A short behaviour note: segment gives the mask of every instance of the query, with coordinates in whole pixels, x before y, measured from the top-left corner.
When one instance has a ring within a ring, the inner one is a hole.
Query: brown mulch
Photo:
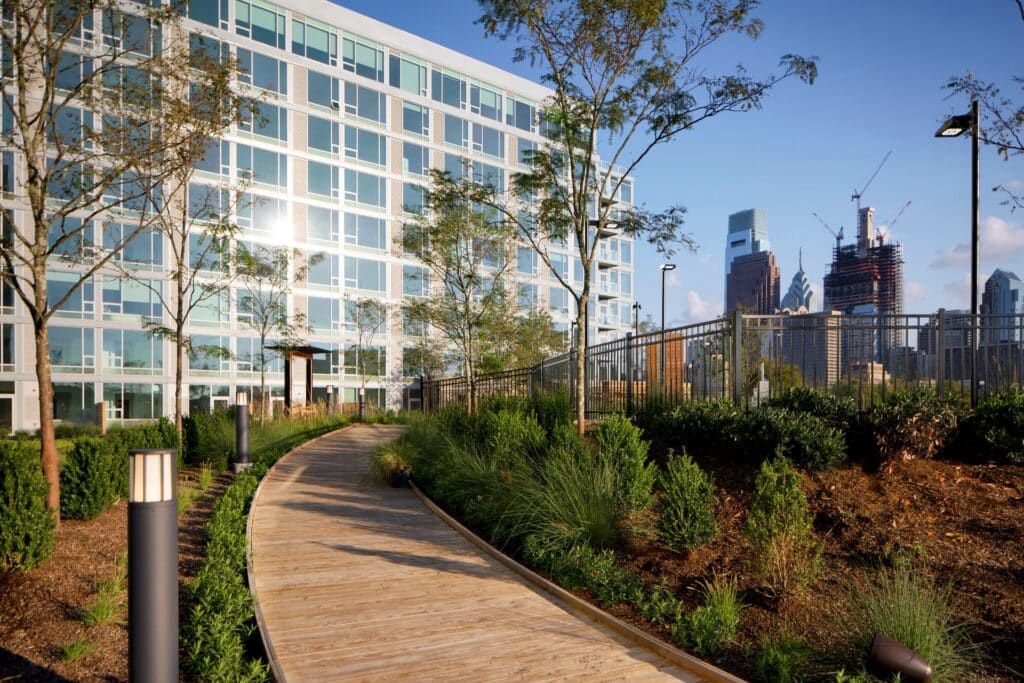
[[[87,627],[80,621],[79,614],[92,601],[97,583],[113,577],[117,558],[126,549],[127,529],[127,503],[119,502],[91,521],[63,520],[58,530],[52,559],[43,566],[21,574],[0,574],[0,682],[15,681],[126,681],[128,676],[127,655],[127,604],[123,604],[120,616],[115,622]],[[205,544],[202,528],[209,517],[213,503],[231,481],[231,475],[221,475],[190,507],[179,519],[179,579],[182,586],[193,577],[201,561]],[[62,646],[84,638],[97,646],[92,653],[71,662],[62,662],[57,654]],[[181,477],[195,476],[195,472],[185,471]]]
[[[739,676],[751,675],[751,649],[760,639],[784,629],[805,639],[814,650],[823,654],[817,673],[860,667],[864,654],[851,651],[843,625],[851,589],[897,561],[909,562],[943,582],[951,582],[955,608],[969,625],[973,641],[982,644],[985,658],[978,681],[1014,681],[1024,679],[1024,493],[1024,466],[971,466],[948,461],[912,460],[892,463],[875,473],[853,466],[805,477],[805,485],[818,537],[824,544],[824,571],[808,594],[778,602],[761,595],[747,569],[742,527],[749,507],[755,471],[728,463],[701,463],[712,472],[719,487],[719,535],[712,543],[689,554],[673,554],[646,540],[633,541],[622,555],[625,564],[643,576],[650,586],[664,580],[691,609],[700,603],[699,583],[718,572],[737,575],[746,603],[739,639],[712,661]],[[671,642],[667,629],[652,626],[630,608],[621,606],[611,612]]]

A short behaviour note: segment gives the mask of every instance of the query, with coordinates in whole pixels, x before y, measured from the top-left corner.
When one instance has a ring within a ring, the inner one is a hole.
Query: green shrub
[[[574,416],[568,392],[564,387],[551,391],[537,392],[529,396],[526,403],[526,408],[533,416],[548,436],[552,435],[557,428],[572,424]]]
[[[545,449],[546,434],[539,424],[529,415],[519,410],[511,410],[503,407],[492,411],[481,411],[477,419],[477,435],[475,444],[502,469],[511,469],[524,463],[524,459],[534,462],[541,460]]]
[[[979,648],[970,641],[966,626],[958,620],[952,601],[951,587],[937,585],[923,572],[900,568],[882,571],[874,582],[859,587],[849,596],[852,610],[849,623],[851,639],[866,651],[875,633],[881,633],[902,643],[927,660],[932,667],[935,682],[970,680],[980,657]]]
[[[411,470],[411,461],[410,452],[413,446],[405,441],[394,440],[380,445],[374,450],[369,459],[369,473],[376,479],[387,484],[392,484],[399,473],[405,470]]]
[[[0,441],[0,572],[21,572],[43,564],[51,557],[55,539],[54,530],[56,521],[54,515],[46,509],[45,504],[49,487],[42,474],[38,447],[30,442]]]
[[[219,410],[212,413],[198,411],[185,417],[183,421],[184,461],[190,465],[197,466],[208,464],[216,471],[224,471],[228,466],[234,454],[235,436],[235,425],[229,410]],[[254,422],[250,422],[251,430],[255,431],[259,426]]]
[[[606,605],[635,604],[642,600],[644,593],[642,580],[630,571],[617,565],[614,551],[609,549],[598,551],[587,545],[578,545],[566,551],[553,550],[548,544],[536,537],[528,537],[524,546],[524,557],[533,566],[548,573],[557,584],[570,590],[586,590],[593,594],[599,603]]]
[[[739,427],[743,452],[746,456],[770,453],[783,455],[796,465],[809,470],[831,469],[845,458],[846,448],[844,437],[840,431],[828,425],[824,420],[809,413],[795,412],[780,408],[762,406],[750,410],[741,418]]]
[[[713,581],[703,585],[704,604],[690,612],[682,614],[672,629],[673,636],[679,644],[698,655],[706,657],[714,655],[723,644],[734,639],[738,631],[743,606],[738,594],[737,584],[735,580],[716,576]]]
[[[939,398],[928,389],[893,391],[883,404],[872,409],[870,418],[879,454],[884,460],[895,459],[932,458],[944,450],[954,437],[958,423],[965,416],[966,410],[962,400],[952,397]]]
[[[64,459],[60,469],[61,493],[61,513],[63,517],[71,519],[90,520],[102,513],[122,496],[128,480],[128,453],[117,440],[98,437],[80,437],[75,439],[73,451]]]
[[[806,498],[800,486],[800,477],[785,458],[778,457],[771,461],[762,463],[760,472],[755,482],[755,490],[750,512],[743,533],[751,548],[751,569],[771,594],[786,595],[809,585],[815,579],[821,564],[821,548],[812,535],[813,518],[808,509]]]
[[[813,415],[826,422],[830,426],[844,433],[850,430],[856,419],[858,413],[856,404],[852,398],[838,396],[832,393],[813,389],[808,387],[793,387],[784,390],[762,402],[763,406]]]
[[[100,436],[99,426],[95,424],[78,424],[66,422],[61,422],[60,424],[56,424],[54,428],[56,439],[72,439],[83,436]]]
[[[960,456],[971,462],[984,462],[1024,464],[1024,391],[1017,389],[1007,393],[992,395],[978,405],[973,414],[964,421],[961,431],[963,436],[958,443]]]
[[[812,651],[803,640],[784,631],[771,638],[764,638],[758,643],[753,663],[752,680],[758,683],[798,683],[807,679],[812,657]]]
[[[636,606],[646,618],[654,624],[665,625],[670,625],[675,623],[679,620],[681,607],[680,602],[673,592],[663,585],[659,584],[644,592]]]
[[[660,478],[661,486],[664,493],[657,506],[659,514],[657,526],[659,536],[666,546],[674,550],[691,549],[714,538],[718,531],[713,510],[715,489],[711,479],[687,454],[677,456],[670,455],[668,463]]]
[[[600,421],[593,433],[600,457],[607,461],[615,471],[618,480],[616,489],[618,503],[628,512],[642,511],[650,506],[652,490],[657,474],[656,464],[647,462],[649,444],[641,439],[641,432],[627,417],[616,415]]]
[[[669,414],[657,421],[658,429],[661,434],[663,443],[680,451],[684,450],[691,453],[730,455],[737,453],[739,428],[741,413],[728,399],[706,401],[696,401],[679,405]]]
[[[469,414],[465,407],[460,403],[451,403],[436,411],[432,417],[436,422],[441,432],[451,438],[463,443],[471,443],[476,439],[477,431],[477,422],[475,416]]]

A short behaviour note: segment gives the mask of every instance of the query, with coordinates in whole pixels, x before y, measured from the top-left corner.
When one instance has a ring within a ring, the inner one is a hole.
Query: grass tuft
[[[713,656],[723,644],[734,639],[738,631],[743,604],[739,597],[736,579],[719,575],[703,585],[704,605],[688,613],[682,614],[672,629],[676,641],[699,656]]]
[[[783,630],[773,637],[763,638],[757,645],[753,664],[752,681],[767,683],[797,683],[808,679],[808,670],[812,662],[812,650],[802,639]]]
[[[81,638],[64,645],[59,648],[57,655],[62,662],[73,662],[89,655],[96,651],[98,647],[96,643],[84,638]]]

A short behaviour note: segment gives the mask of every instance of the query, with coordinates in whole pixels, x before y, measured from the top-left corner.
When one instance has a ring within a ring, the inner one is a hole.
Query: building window
[[[424,214],[426,209],[426,201],[427,189],[423,186],[412,183],[405,182],[403,185],[403,212],[411,214]]]
[[[495,90],[483,85],[473,84],[470,90],[470,110],[475,113],[498,122],[502,122],[502,95]]]
[[[350,213],[345,214],[345,244],[382,251],[387,250],[387,234],[386,223],[384,219]]]
[[[174,0],[173,3],[180,13],[186,11],[189,18],[216,28],[228,30],[229,15],[228,10],[228,0],[208,0],[204,2],[178,0]]]
[[[225,176],[230,174],[230,142],[228,141],[215,138],[210,140],[204,150],[202,156],[197,165],[197,170],[217,175]]]
[[[82,223],[82,219],[72,216],[62,216],[51,222],[48,231],[48,249],[51,255],[66,258],[72,260],[77,260],[85,257],[95,242],[95,236],[92,222]],[[119,242],[109,246],[121,246]]]
[[[459,109],[464,109],[466,102],[466,81],[462,76],[437,70],[431,70],[432,84],[432,96],[434,100]]]
[[[345,156],[349,159],[356,159],[362,162],[380,166],[386,166],[386,137],[376,133],[351,126],[345,126]]]
[[[331,209],[309,206],[307,210],[307,240],[337,245],[339,239],[339,212]]]
[[[383,83],[384,79],[384,52],[377,44],[353,37],[344,37],[343,42],[343,68],[358,75]]]
[[[403,268],[403,296],[425,297],[429,295],[429,274],[427,269],[421,266],[405,265]]]
[[[15,329],[13,324],[5,324],[0,325],[0,371],[7,372],[13,372],[15,359]],[[53,330],[61,328],[50,328],[51,358],[52,363],[54,346],[53,337],[54,337]]]
[[[386,96],[378,91],[351,83],[345,82],[345,113],[383,125],[386,125]]]
[[[345,261],[345,287],[371,292],[384,293],[386,289],[386,265],[382,262],[371,259],[346,256]]]
[[[350,169],[345,169],[345,200],[384,209],[386,208],[386,180],[382,177]]]
[[[307,147],[311,150],[316,150],[335,155],[340,153],[340,140],[339,123],[311,115],[308,117],[307,132]]]
[[[256,0],[236,0],[235,9],[235,22],[237,34],[280,49],[285,49],[285,14],[274,5]]]
[[[253,119],[246,120],[239,124],[239,130],[283,142],[288,142],[287,109],[263,102],[259,106],[259,111],[254,124]]]
[[[57,317],[78,318],[93,317],[95,310],[94,285],[91,279],[86,279],[78,286],[80,276],[74,273],[54,272],[47,272],[47,284],[48,306],[53,309],[63,299],[68,296],[67,300],[59,306],[55,314]]]
[[[340,288],[340,259],[339,255],[320,252],[308,252],[307,282],[311,287],[324,288]]]
[[[569,310],[569,296],[567,290],[561,287],[553,287],[550,288],[549,297],[549,310],[554,313],[559,314],[568,314]]]
[[[94,423],[95,397],[95,386],[91,383],[79,383],[53,382],[53,395],[54,419],[76,423]]]
[[[538,148],[537,143],[520,137],[521,138],[517,138],[517,153],[516,162],[522,165],[531,165],[532,155]]]
[[[193,294],[194,307],[188,320],[191,324],[208,326],[225,327],[230,326],[230,302],[229,293],[225,291],[210,293],[196,289]]]
[[[250,179],[258,183],[273,186],[278,189],[287,189],[287,166],[288,158],[287,154],[241,144],[237,144],[237,151],[239,177]]]
[[[456,116],[445,114],[444,119],[444,143],[464,148],[469,148],[469,121]]]
[[[504,133],[490,127],[477,124],[473,125],[473,150],[490,156],[504,159],[505,153]]]
[[[237,53],[240,71],[239,78],[241,82],[250,84],[256,87],[282,95],[287,95],[287,63],[278,59],[242,48],[238,48]]]
[[[519,246],[517,256],[517,272],[521,274],[530,275],[535,275],[537,271],[537,254],[532,248]]]
[[[106,277],[103,286],[103,319],[108,320],[116,320],[128,316],[138,316],[144,318],[160,318],[160,301],[154,289],[161,287],[161,283],[155,280],[149,281],[149,285],[128,279],[120,279],[112,277]]]
[[[416,60],[406,57],[390,55],[390,64],[389,85],[399,88],[416,95],[427,96],[427,67]]]
[[[307,319],[310,327],[319,332],[340,332],[339,305],[338,299],[313,296],[307,298]]]
[[[262,232],[282,232],[291,229],[287,217],[287,204],[285,200],[243,193],[236,209],[238,226]]]
[[[123,244],[123,248],[114,256],[114,260],[121,262],[132,267],[159,270],[162,265],[163,232],[152,228],[146,228],[133,235],[138,229],[137,225],[108,222],[103,226],[103,244],[106,249],[114,249]]]
[[[221,242],[215,243],[210,235],[196,232],[192,232],[189,236],[189,243],[188,262],[190,267],[206,273],[218,274],[227,272],[227,260],[223,258],[224,254],[222,248],[226,249],[226,244]]]
[[[533,284],[519,284],[517,290],[517,304],[520,308],[527,309],[534,308],[537,303],[537,285]]]
[[[375,377],[383,377],[386,373],[386,348],[382,346],[358,345],[346,345],[344,352],[344,370],[347,375]]]
[[[107,404],[108,412],[108,418],[118,420],[153,419],[161,417],[163,413],[162,398],[162,386],[158,384],[133,384],[109,383],[105,382],[103,392],[104,400]]]
[[[151,336],[148,332],[139,330],[103,329],[102,333],[103,339],[103,368],[120,370],[125,374],[158,374],[162,369],[162,343],[160,338]]]
[[[338,79],[333,77],[310,70],[307,74],[307,100],[309,104],[318,106],[336,111],[340,110],[340,95]]]
[[[429,150],[427,147],[408,142],[403,142],[403,171],[405,174],[425,177],[429,175],[430,165],[430,159]]]
[[[474,161],[472,165],[473,177],[474,182],[492,189],[499,194],[504,193],[504,171],[499,167],[480,162]]]
[[[292,19],[292,53],[332,66],[337,66],[337,35],[334,30],[312,21],[303,21]]]
[[[103,11],[103,39],[104,45],[116,53],[134,53],[138,55],[149,56],[159,55],[162,47],[162,34],[159,22],[153,21],[146,17],[133,15],[117,10],[108,10]]]
[[[309,160],[307,176],[308,194],[332,198],[338,197],[340,190],[340,171],[338,167]]]
[[[189,371],[201,374],[227,374],[230,370],[230,338],[225,336],[201,334],[194,334],[190,336],[191,346],[189,353]]]
[[[426,138],[429,138],[429,110],[425,107],[407,102],[403,102],[403,131],[409,133]]]
[[[507,104],[506,119],[507,124],[528,132],[536,132],[535,117],[536,119],[536,110],[535,106],[522,100],[508,98]]]

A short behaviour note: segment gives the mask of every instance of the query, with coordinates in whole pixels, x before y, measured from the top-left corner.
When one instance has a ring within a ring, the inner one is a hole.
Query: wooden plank
[[[269,473],[258,491],[250,517],[250,582],[259,605],[260,626],[279,679],[296,681],[339,680],[580,680],[722,680],[698,668],[682,666],[600,624],[565,609],[562,603],[478,548],[428,510],[410,490],[389,488],[366,478],[367,456],[377,444],[399,435],[401,426],[358,426],[327,436],[290,454]]]

